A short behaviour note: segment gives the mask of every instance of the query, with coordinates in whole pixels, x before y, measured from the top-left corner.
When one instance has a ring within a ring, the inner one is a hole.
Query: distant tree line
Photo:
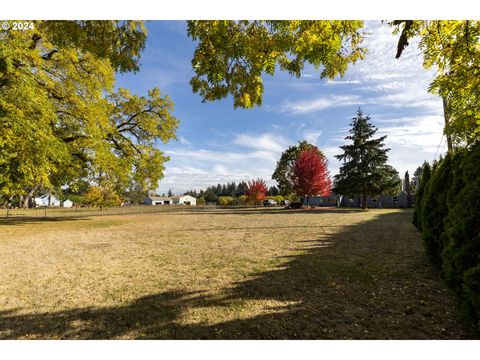
[[[208,203],[215,203],[222,206],[231,205],[247,205],[249,202],[248,198],[249,192],[249,183],[242,181],[237,184],[234,182],[214,185],[198,191],[196,190],[190,190],[185,192],[184,195],[189,195],[197,198],[197,204]],[[270,186],[267,190],[266,186],[265,198],[270,197],[280,201],[283,199],[277,186]],[[258,186],[258,184],[254,182],[253,186]],[[253,199],[251,203],[255,202]],[[259,179],[258,181],[264,181]]]

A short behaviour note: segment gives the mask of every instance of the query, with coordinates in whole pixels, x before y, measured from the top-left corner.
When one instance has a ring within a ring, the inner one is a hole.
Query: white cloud
[[[181,136],[180,135],[179,139],[178,139],[181,144],[186,145],[191,145],[192,143],[185,138]]]
[[[194,150],[180,150],[169,150],[165,151],[167,155],[178,159],[187,160],[198,163],[203,161],[208,162],[214,162],[228,164],[233,164],[247,160],[262,160],[271,161],[275,159],[274,153],[267,151],[261,151],[263,150],[248,152],[214,151],[202,149]]]
[[[360,84],[361,82],[362,81],[358,79],[350,80],[334,80],[328,79],[326,83],[328,85],[345,85]]]
[[[422,108],[426,111],[431,112],[438,113],[442,111],[442,103],[439,97],[432,95],[421,89],[413,88],[412,90],[389,93],[385,95],[374,97],[368,100],[368,103],[399,108],[403,108],[405,107],[410,108],[415,107]]]
[[[268,133],[259,136],[255,136],[247,134],[240,134],[236,136],[233,142],[238,145],[250,148],[256,149],[276,152],[280,152],[284,150],[286,145],[288,142],[281,136]]]
[[[322,134],[322,131],[320,130],[306,130],[308,131],[304,131],[304,133],[303,138],[309,142],[310,143],[316,145],[319,138]]]
[[[382,125],[377,134],[380,135],[387,135],[386,144],[394,150],[399,147],[408,148],[410,152],[416,152],[420,151],[423,153],[433,155],[436,151],[442,135],[444,119],[441,115],[432,115],[430,116],[423,116],[395,118],[381,121]]]
[[[361,104],[362,102],[358,95],[330,95],[329,96],[325,96],[308,100],[294,101],[293,102],[288,100],[283,103],[280,108],[280,111],[287,113],[298,115],[317,112],[328,108],[349,106]]]
[[[219,165],[215,165],[213,169],[213,172],[220,175],[230,175],[230,173],[224,165],[218,164]]]

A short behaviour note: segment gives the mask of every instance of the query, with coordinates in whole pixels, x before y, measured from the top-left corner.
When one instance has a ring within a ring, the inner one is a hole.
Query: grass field
[[[309,211],[274,209],[215,209],[196,211],[185,209],[150,214],[38,220],[22,219],[0,223],[0,338],[44,338],[127,339],[143,338],[172,339],[454,339],[469,337],[455,313],[455,302],[425,257],[419,234],[411,224],[412,212],[399,210],[376,210],[322,209]]]

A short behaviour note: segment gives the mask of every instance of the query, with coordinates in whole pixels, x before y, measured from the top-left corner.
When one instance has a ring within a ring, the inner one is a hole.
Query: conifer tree
[[[362,206],[365,210],[367,206],[367,196],[375,196],[383,194],[391,194],[398,190],[401,183],[398,173],[394,168],[387,164],[388,159],[387,152],[391,149],[385,148],[384,141],[386,137],[373,138],[378,129],[374,125],[369,122],[370,116],[364,116],[361,109],[357,109],[357,115],[352,119],[350,135],[345,138],[353,143],[339,147],[345,152],[335,157],[343,161],[339,174],[335,176],[335,185],[333,189],[335,193],[349,196],[362,195]]]

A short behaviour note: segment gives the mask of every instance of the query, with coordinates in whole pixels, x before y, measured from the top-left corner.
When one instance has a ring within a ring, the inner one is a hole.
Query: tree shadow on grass
[[[411,212],[380,214],[372,221],[350,226],[339,232],[298,242],[298,253],[283,258],[283,263],[273,270],[256,273],[214,297],[198,292],[171,291],[140,298],[124,306],[78,309],[40,314],[21,315],[16,312],[0,313],[0,338],[72,338],[95,339],[131,338],[154,339],[453,339],[468,338],[468,334],[456,317],[454,300],[441,283],[437,273],[429,263],[424,253],[419,235],[410,223]],[[187,311],[194,310],[212,310],[212,324],[186,322],[183,317]],[[214,312],[219,309],[230,310],[234,307],[240,312],[253,315],[226,321]]]
[[[40,223],[51,222],[57,223],[58,222],[64,222],[73,221],[84,220],[89,216],[53,216],[49,217],[31,216],[14,216],[7,218],[0,218],[0,226],[5,225],[19,225]]]
[[[258,316],[253,319],[231,321],[215,325],[222,330],[223,338],[229,333],[235,338],[366,339],[456,339],[469,337],[464,327],[457,318],[455,310],[455,301],[441,282],[437,272],[429,263],[425,255],[419,234],[411,224],[411,211],[380,214],[372,221],[354,225],[320,239],[302,240],[304,254],[289,256],[286,262],[274,270],[265,272],[250,280],[237,283],[226,296],[224,300],[243,299],[266,301],[273,299],[288,304],[277,313]]]
[[[196,306],[198,293],[178,291],[172,291],[139,298],[130,304],[123,306],[101,307],[90,307],[54,312],[36,314],[14,315],[12,311],[0,312],[0,338],[7,339],[29,338],[34,339],[38,338],[61,339],[112,339],[126,337],[140,338],[154,333],[156,338],[182,338],[185,334],[181,326],[175,323],[183,309]]]

